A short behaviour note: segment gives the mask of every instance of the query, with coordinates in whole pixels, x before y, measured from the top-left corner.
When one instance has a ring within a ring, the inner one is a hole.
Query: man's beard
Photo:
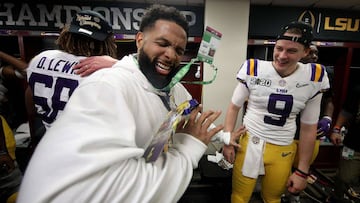
[[[173,77],[176,73],[178,70],[178,68],[171,67],[171,72],[167,75],[162,75],[157,72],[155,67],[156,61],[157,60],[151,61],[147,54],[141,48],[138,57],[138,61],[140,69],[145,76],[148,80],[154,87],[158,89],[162,89],[168,85]]]

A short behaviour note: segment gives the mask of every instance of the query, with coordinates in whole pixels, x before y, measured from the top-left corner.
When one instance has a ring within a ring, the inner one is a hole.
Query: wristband
[[[296,170],[294,173],[298,176],[302,178],[307,179],[308,176],[305,175],[301,173]]]
[[[332,133],[340,134],[341,130],[342,129],[338,126],[334,126],[332,130]]]
[[[330,116],[324,116],[321,118],[325,118],[329,120],[330,120],[331,123],[332,119]]]
[[[308,173],[305,173],[305,172],[297,168],[296,167],[295,172],[298,172],[302,175],[306,177],[307,177],[311,174]]]

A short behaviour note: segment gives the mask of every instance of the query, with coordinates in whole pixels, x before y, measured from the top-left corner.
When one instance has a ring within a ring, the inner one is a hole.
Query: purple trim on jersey
[[[322,65],[318,64],[316,64],[312,63],[311,66],[312,71],[311,76],[311,81],[318,82],[322,82],[322,81],[324,74],[324,69],[325,69]]]
[[[247,60],[247,75],[253,76],[257,76],[257,68],[258,60],[254,59],[251,59]]]
[[[311,72],[312,70],[311,75],[311,79],[309,80],[314,81],[315,80],[316,68],[316,64],[311,64]]]
[[[257,73],[258,61],[256,58],[254,61],[254,76],[255,76],[259,75]]]
[[[321,74],[319,80],[319,82],[322,82],[325,72],[325,67],[319,64],[321,68]]]

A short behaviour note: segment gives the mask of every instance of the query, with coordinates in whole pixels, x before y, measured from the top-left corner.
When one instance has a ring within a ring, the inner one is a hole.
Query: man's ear
[[[136,45],[138,49],[142,47],[143,45],[144,37],[144,33],[142,32],[138,32],[135,37]]]

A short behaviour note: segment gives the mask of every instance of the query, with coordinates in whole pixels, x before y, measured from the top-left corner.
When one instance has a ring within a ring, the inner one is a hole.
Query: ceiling
[[[360,10],[360,0],[250,0],[251,5],[259,5],[280,6],[303,7],[326,8],[334,9],[355,10]],[[116,0],[119,1],[124,2],[147,3],[156,3],[172,5],[203,5],[206,0]],[[107,0],[110,1],[115,1],[113,0]],[[232,0],[235,1],[240,1],[238,0]]]

